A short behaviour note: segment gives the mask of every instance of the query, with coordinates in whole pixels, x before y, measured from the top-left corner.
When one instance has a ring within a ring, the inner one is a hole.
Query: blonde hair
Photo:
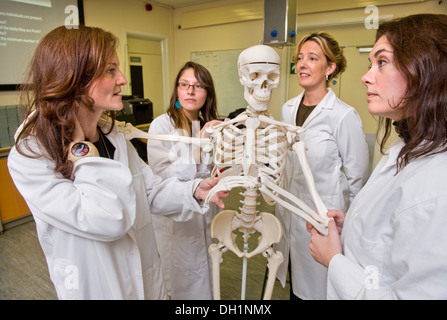
[[[328,76],[327,85],[330,80],[336,77],[340,74],[345,71],[346,67],[346,59],[343,54],[343,52],[338,43],[330,34],[323,32],[316,33],[312,33],[303,37],[299,42],[296,48],[295,52],[294,61],[296,66],[299,54],[304,43],[308,41],[314,41],[320,46],[328,61],[328,65],[335,63],[336,67],[335,71],[330,75]]]

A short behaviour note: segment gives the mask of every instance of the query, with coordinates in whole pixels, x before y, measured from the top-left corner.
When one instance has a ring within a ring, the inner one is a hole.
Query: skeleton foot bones
[[[225,210],[216,215],[211,224],[212,237],[217,238],[219,242],[210,246],[209,251],[213,265],[213,290],[215,299],[220,299],[220,280],[219,266],[222,260],[222,254],[228,250],[232,251],[240,258],[248,259],[261,252],[268,260],[269,276],[264,299],[270,299],[278,269],[283,260],[282,254],[273,250],[272,245],[281,241],[282,229],[279,221],[273,214],[256,211],[258,191],[269,205],[277,203],[310,223],[322,234],[327,234],[327,226],[330,219],[326,215],[327,211],[316,190],[314,180],[305,154],[306,150],[305,144],[299,138],[302,128],[274,120],[267,111],[271,96],[271,91],[279,85],[280,58],[276,51],[269,46],[259,45],[244,50],[240,55],[238,61],[238,69],[241,83],[244,87],[244,97],[248,104],[247,109],[234,119],[228,119],[207,129],[211,138],[205,139],[175,136],[164,136],[150,135],[130,126],[121,127],[121,132],[130,137],[184,142],[200,146],[204,152],[212,152],[213,165],[212,176],[216,176],[220,179],[218,183],[209,193],[205,201],[209,202],[218,192],[231,190],[236,187],[244,188],[242,206],[240,212],[233,210]],[[296,197],[283,189],[283,182],[288,150],[293,150],[298,156],[317,213]],[[250,235],[256,232],[260,233],[258,246],[250,252],[246,249],[242,251],[236,246],[234,230],[242,232],[246,244]]]

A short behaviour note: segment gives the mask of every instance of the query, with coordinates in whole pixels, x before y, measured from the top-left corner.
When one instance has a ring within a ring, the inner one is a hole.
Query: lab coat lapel
[[[114,131],[113,129],[113,139],[112,144],[113,142],[116,148],[116,149],[120,151],[121,152],[115,152],[115,155],[114,160],[116,160],[122,163],[126,166],[129,167],[129,158],[128,151],[127,142],[123,134],[117,130],[116,131],[116,127]]]
[[[293,107],[290,119],[290,124],[296,125],[296,119],[299,107],[300,104],[304,94],[304,92],[302,92],[297,98],[295,104],[292,99],[291,102],[291,107]]]
[[[310,122],[321,113],[323,109],[332,109],[334,104],[336,100],[336,97],[331,88],[328,88],[328,92],[325,96],[310,114],[307,118],[303,124],[303,127],[307,127],[308,123]]]
[[[128,156],[128,152],[127,143],[124,134],[119,131],[116,125],[115,125],[112,131],[106,136],[114,146],[115,148],[114,160],[121,162],[124,165],[128,167],[129,165]],[[110,132],[110,123],[109,119],[102,119],[105,121],[99,123],[103,132]]]

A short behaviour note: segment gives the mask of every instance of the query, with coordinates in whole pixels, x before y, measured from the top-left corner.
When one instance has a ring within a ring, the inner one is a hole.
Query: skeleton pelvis
[[[261,212],[253,224],[252,228],[248,228],[244,227],[242,222],[239,218],[238,212],[234,210],[224,210],[215,216],[211,224],[211,236],[218,239],[225,247],[234,253],[239,257],[251,258],[257,254],[262,253],[271,247],[273,243],[277,243],[280,241],[282,234],[282,228],[278,219],[272,213]],[[257,231],[261,233],[258,245],[253,251],[245,253],[239,249],[235,242],[237,235],[233,231],[237,229],[244,233],[253,233]]]

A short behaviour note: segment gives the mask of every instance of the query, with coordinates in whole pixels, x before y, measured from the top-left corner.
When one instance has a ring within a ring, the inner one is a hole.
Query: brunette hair
[[[188,61],[179,71],[176,78],[172,95],[171,94],[170,104],[167,110],[167,113],[171,118],[176,129],[182,129],[187,132],[190,136],[192,135],[191,122],[184,113],[182,108],[178,108],[174,105],[178,99],[177,89],[179,80],[183,73],[188,69],[193,69],[195,78],[197,79],[199,83],[205,87],[207,94],[206,100],[204,104],[200,109],[199,115],[200,127],[201,127],[207,122],[213,120],[218,119],[217,100],[212,76],[206,68],[200,64],[190,61]]]
[[[328,65],[335,62],[336,67],[335,71],[329,76],[326,82],[327,87],[329,85],[329,81],[336,77],[340,74],[345,71],[347,63],[342,50],[339,46],[338,42],[329,34],[324,32],[320,32],[316,33],[312,33],[303,37],[299,42],[296,48],[295,52],[294,61],[296,66],[298,61],[300,51],[304,43],[308,41],[313,41],[317,43],[321,48],[328,62]]]
[[[404,78],[407,84],[402,100],[396,108],[400,108],[403,112],[403,119],[394,124],[397,132],[405,143],[398,157],[397,168],[399,170],[406,166],[410,161],[420,157],[447,151],[447,29],[447,15],[435,14],[417,14],[394,20],[388,21],[380,25],[376,35],[376,41],[384,35],[392,46],[394,51],[394,65]],[[392,120],[381,117],[379,121],[379,130],[384,127],[382,139],[380,143],[381,151],[383,153],[392,128]]]
[[[73,134],[75,127],[75,115],[81,103],[93,110],[94,101],[88,94],[89,89],[93,82],[104,74],[108,61],[116,52],[117,39],[114,35],[99,28],[86,27],[81,25],[78,29],[68,29],[63,25],[49,32],[39,43],[31,60],[27,76],[22,86],[21,105],[25,105],[28,110],[28,116],[16,141],[16,148],[21,154],[31,157],[29,153],[23,153],[21,141],[25,142],[25,147],[37,158],[43,156],[55,162],[55,171],[68,179],[71,175],[73,167],[72,162],[67,160],[68,152],[68,146],[73,140]],[[36,139],[40,152],[33,151],[26,143],[26,136],[31,136]]]

